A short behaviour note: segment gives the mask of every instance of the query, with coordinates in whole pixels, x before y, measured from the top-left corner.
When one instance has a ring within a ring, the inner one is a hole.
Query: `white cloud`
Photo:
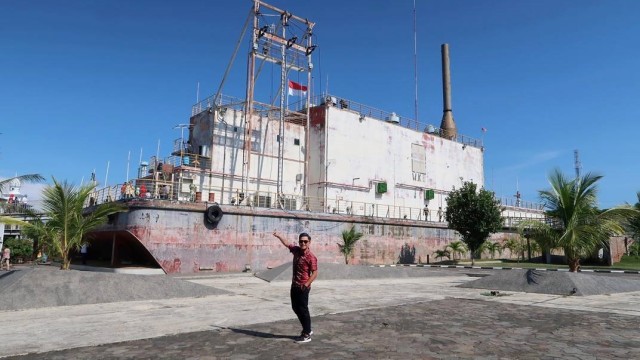
[[[36,202],[42,200],[42,190],[49,185],[40,183],[23,183],[21,187],[20,192],[28,196],[29,202]]]

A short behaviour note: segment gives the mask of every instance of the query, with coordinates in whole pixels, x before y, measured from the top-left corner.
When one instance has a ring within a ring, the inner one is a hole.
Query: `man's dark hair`
[[[309,234],[304,232],[299,235],[299,240],[301,240],[303,236],[304,237],[306,236],[310,242],[311,240],[311,238]]]

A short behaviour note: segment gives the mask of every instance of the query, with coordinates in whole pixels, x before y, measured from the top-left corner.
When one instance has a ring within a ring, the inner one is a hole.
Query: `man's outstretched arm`
[[[289,245],[286,241],[281,235],[276,232],[274,232],[273,235],[279,239],[284,246],[288,248],[289,246]]]

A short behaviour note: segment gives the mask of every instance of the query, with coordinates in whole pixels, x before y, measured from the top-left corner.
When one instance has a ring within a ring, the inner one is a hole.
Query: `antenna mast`
[[[264,111],[264,105],[255,101],[255,92],[257,76],[256,69],[256,61],[270,62],[280,67],[281,71],[279,82],[280,104],[279,108],[269,109],[270,114],[273,110],[279,114],[279,136],[277,186],[277,194],[281,195],[282,191],[284,160],[284,143],[285,118],[288,111],[285,106],[288,73],[292,70],[298,73],[306,73],[306,85],[310,91],[311,74],[313,67],[311,60],[311,54],[316,48],[312,41],[312,30],[315,24],[306,19],[275,7],[258,0],[254,0],[252,38],[247,70],[247,88],[244,127],[244,141],[242,183],[242,191],[246,192],[249,187],[250,168],[253,137],[253,120],[256,104]],[[304,194],[307,195],[309,124],[309,108],[311,92],[307,91],[305,102],[306,115],[305,160],[305,171]],[[277,17],[280,22],[268,24],[267,19]]]

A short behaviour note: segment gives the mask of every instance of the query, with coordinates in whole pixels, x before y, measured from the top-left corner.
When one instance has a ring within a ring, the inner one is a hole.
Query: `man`
[[[295,341],[302,343],[311,341],[311,336],[313,332],[311,329],[311,321],[308,306],[308,299],[311,285],[318,275],[317,263],[317,259],[310,249],[311,237],[306,233],[299,234],[299,245],[288,244],[282,236],[275,232],[272,234],[279,239],[284,246],[288,248],[293,255],[293,271],[292,284],[290,293],[292,309],[296,314],[303,328],[301,335]]]
[[[11,252],[9,247],[5,247],[2,253],[2,258],[0,268],[1,269],[6,266],[6,270],[9,271],[10,269],[10,252]]]
[[[438,218],[439,220],[437,221],[441,222],[442,222],[442,221],[444,214],[444,213],[441,206],[440,208],[439,206],[438,210],[437,215],[438,213]]]

